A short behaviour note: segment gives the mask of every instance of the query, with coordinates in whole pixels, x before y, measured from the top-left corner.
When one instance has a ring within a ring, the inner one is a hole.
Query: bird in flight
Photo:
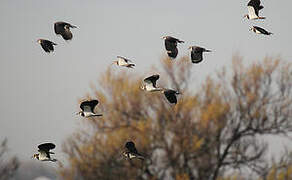
[[[181,93],[174,90],[162,88],[157,87],[156,84],[157,80],[159,79],[159,75],[157,74],[150,76],[144,79],[141,86],[141,89],[149,92],[153,92],[158,91],[162,92],[165,96],[169,103],[174,104],[178,103],[177,102],[177,98],[176,96]]]
[[[67,41],[68,40],[72,40],[73,36],[72,31],[71,33],[70,28],[77,28],[77,27],[68,23],[60,21],[61,22],[58,22],[54,23],[54,28],[55,34],[60,35],[64,38],[63,39]]]
[[[127,142],[126,142],[125,146],[126,150],[123,154],[126,158],[132,160],[130,159],[137,158],[143,160],[146,158],[142,156],[137,150],[134,143],[135,142],[129,141]]]
[[[129,68],[133,68],[134,65],[135,67],[135,64],[131,63],[132,61],[126,58],[121,56],[117,56],[117,60],[112,63],[113,64],[118,64],[116,65]]]
[[[39,153],[34,154],[32,158],[42,161],[48,161],[55,162],[58,160],[56,159],[52,159],[50,156],[50,154],[54,154],[54,152],[50,152],[50,150],[54,149],[56,147],[55,144],[51,143],[42,143],[44,144],[40,144],[38,147],[39,150],[38,151]]]
[[[184,41],[178,39],[170,36],[165,36],[161,38],[164,39],[165,44],[165,48],[169,57],[173,59],[175,59],[176,58],[178,54],[177,43],[184,43]]]
[[[81,111],[77,113],[79,115],[83,117],[89,117],[102,116],[102,114],[98,114],[94,113],[94,110],[96,106],[99,102],[98,100],[90,100],[88,101],[83,101],[80,105],[80,107]]]
[[[54,51],[54,46],[57,45],[57,44],[51,41],[44,39],[39,39],[38,38],[37,43],[39,43],[45,52],[49,53]]]
[[[250,0],[248,4],[247,3],[248,10],[248,14],[247,14],[243,17],[247,17],[245,18],[253,20],[258,19],[265,19],[265,17],[260,17],[259,15],[259,11],[264,8],[261,4],[260,0]]]
[[[252,31],[256,33],[257,34],[270,35],[274,33],[269,32],[262,28],[257,26],[252,26],[254,27],[250,28],[250,31]]]
[[[191,59],[192,63],[200,63],[203,59],[203,52],[211,52],[211,50],[208,50],[204,48],[197,46],[189,46],[191,47],[187,48],[191,50]]]

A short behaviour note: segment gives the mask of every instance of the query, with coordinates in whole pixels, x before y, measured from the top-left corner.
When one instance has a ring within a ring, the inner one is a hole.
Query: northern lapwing
[[[57,45],[57,44],[51,41],[44,39],[39,39],[38,38],[37,43],[39,43],[45,52],[49,53],[54,51],[54,46]]]
[[[161,38],[164,39],[165,44],[165,48],[169,57],[173,59],[175,59],[176,58],[178,54],[177,43],[184,43],[184,41],[178,39],[170,36],[165,36]]]
[[[88,101],[83,101],[80,105],[81,111],[76,114],[83,116],[81,117],[91,117],[102,116],[102,114],[98,114],[94,113],[94,110],[96,106],[99,102],[98,100],[92,100]]]
[[[156,75],[153,75],[144,79],[142,84],[141,89],[146,91],[151,92],[159,91],[163,93],[168,101],[172,104],[176,104],[177,103],[177,99],[176,95],[180,94],[180,93],[174,90],[162,88],[157,87],[156,84],[157,80],[159,79],[159,75],[158,74],[154,74]]]
[[[117,56],[117,60],[112,63],[113,64],[118,64],[116,65],[129,68],[133,68],[134,65],[135,67],[135,64],[131,63],[132,61],[126,58],[121,56]]]
[[[70,28],[77,28],[77,27],[68,23],[60,21],[61,22],[58,22],[54,23],[54,30],[57,35],[61,35],[63,38],[63,39],[67,41],[67,40],[71,40],[73,37],[73,35],[71,31],[70,32]]]
[[[192,63],[200,63],[203,59],[203,53],[206,52],[211,52],[211,50],[208,50],[204,48],[197,46],[191,46],[187,49],[191,49],[191,59]]]
[[[259,15],[259,11],[264,8],[261,4],[260,0],[250,0],[248,4],[247,3],[248,10],[248,14],[247,14],[243,17],[247,17],[245,18],[253,20],[258,19],[265,19],[265,17],[260,17]]]
[[[125,146],[126,150],[127,151],[123,152],[123,154],[126,158],[130,160],[134,158],[137,158],[143,160],[146,158],[140,154],[137,150],[134,143],[135,142],[129,141],[127,142],[126,142]]]
[[[156,83],[159,78],[159,75],[157,74],[150,76],[144,79],[142,84],[141,89],[147,91],[151,92],[158,91],[162,91],[163,89],[164,88],[160,88],[156,87]]]
[[[252,26],[254,27],[250,28],[250,31],[252,31],[256,33],[257,34],[270,35],[274,33],[269,32],[262,28],[257,26]]]
[[[48,161],[55,162],[58,160],[56,159],[52,159],[50,155],[50,154],[54,154],[54,152],[50,152],[50,150],[54,149],[56,147],[55,144],[51,143],[43,143],[45,144],[41,144],[38,146],[39,150],[38,151],[39,153],[34,154],[32,158],[42,161]]]
[[[181,94],[177,91],[169,89],[167,89],[163,91],[163,92],[165,96],[169,102],[169,103],[173,104],[177,104],[177,95]]]

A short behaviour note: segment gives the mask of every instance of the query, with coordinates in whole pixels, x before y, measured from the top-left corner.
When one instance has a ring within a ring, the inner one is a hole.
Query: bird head
[[[249,19],[249,15],[248,14],[244,15],[243,19],[244,18],[245,18]]]
[[[84,116],[84,115],[83,111],[79,111],[81,112],[77,112],[76,115]]]
[[[191,50],[192,50],[192,46],[189,46],[188,49]]]
[[[161,37],[161,39],[166,39],[167,37],[168,36],[165,36]]]
[[[255,30],[254,29],[254,27],[252,27],[248,30],[251,31]]]
[[[40,39],[38,39],[37,42],[38,43],[40,44],[42,40]]]
[[[146,85],[144,84],[143,83],[140,87],[141,90],[146,90]]]
[[[114,61],[113,61],[111,65],[116,64],[118,65],[118,60]]]
[[[35,154],[30,158],[35,159],[39,159],[39,154]]]

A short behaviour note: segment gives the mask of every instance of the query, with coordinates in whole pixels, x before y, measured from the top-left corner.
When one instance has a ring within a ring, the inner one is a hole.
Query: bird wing
[[[92,100],[90,101],[85,101],[80,104],[80,108],[84,111],[88,111],[87,112],[89,111],[94,112],[94,110],[95,106],[100,102],[97,100]]]
[[[174,51],[177,47],[177,41],[173,41],[172,39],[165,39],[165,47],[167,51]]]
[[[253,26],[256,30],[263,34],[269,34],[269,32],[262,28],[257,26]]]
[[[62,36],[64,40],[71,40],[73,37],[73,35],[69,28],[67,28],[61,33],[61,37]]]
[[[46,51],[45,52],[55,51],[54,50],[54,46],[52,45],[56,45],[56,44],[48,40],[42,40],[41,43],[42,48]]]
[[[202,61],[203,59],[202,53],[203,55],[203,49],[199,47],[194,47],[196,48],[192,49],[191,54],[191,59],[193,63],[198,63]]]
[[[71,24],[64,22],[56,22],[54,25],[54,29],[56,34],[58,34],[62,36],[64,40],[71,40],[73,36],[72,32],[70,31],[70,27],[75,27],[77,26],[72,26]]]
[[[247,6],[251,6],[255,8],[256,9],[258,9],[259,8],[261,3],[260,0],[250,0],[248,4],[247,5]]]
[[[55,148],[56,147],[55,144],[51,143],[43,143],[45,144],[41,144],[37,147],[39,148],[39,152],[43,151],[49,153],[50,150]]]
[[[117,56],[117,58],[122,59],[127,63],[129,62],[133,62],[131,60],[126,58],[122,56]]]
[[[250,19],[257,18],[258,16],[258,10],[252,6],[248,6],[248,15]]]
[[[174,50],[170,51],[167,52],[168,56],[172,58],[176,58],[178,54],[178,50],[176,47]]]
[[[177,91],[171,90],[165,90],[164,93],[165,96],[169,102],[173,104],[173,103],[176,104],[177,103],[176,92]]]
[[[159,78],[159,75],[157,74],[155,75],[153,75],[144,79],[144,82],[147,84],[152,84],[154,88],[155,86],[156,88],[156,82]]]
[[[56,34],[60,34],[64,32],[65,31],[64,26],[66,25],[62,22],[58,22],[54,23],[54,30]]]
[[[125,144],[126,150],[127,148],[130,153],[139,154],[136,148],[135,149],[135,144],[131,141],[130,141]]]

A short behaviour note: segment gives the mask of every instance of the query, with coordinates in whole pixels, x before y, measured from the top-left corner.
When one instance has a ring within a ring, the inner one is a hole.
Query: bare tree
[[[246,67],[242,64],[242,60],[238,57],[233,57],[233,66],[228,72],[225,68],[217,74],[215,78],[208,77],[198,90],[192,88],[192,78],[199,77],[190,72],[197,67],[190,65],[188,58],[185,57],[176,61],[171,61],[166,58],[161,61],[162,66],[158,70],[161,77],[158,82],[159,86],[168,87],[178,90],[182,93],[176,106],[171,106],[161,93],[150,93],[144,92],[139,89],[141,81],[144,77],[136,73],[130,74],[126,72],[114,72],[109,69],[99,79],[98,87],[94,89],[94,98],[101,100],[100,108],[105,112],[103,118],[94,118],[85,120],[89,127],[73,134],[64,144],[64,151],[68,156],[70,167],[61,169],[60,173],[66,179],[200,179],[205,180],[223,178],[227,173],[246,172],[258,175],[269,167],[265,155],[268,144],[263,140],[264,135],[287,136],[292,129],[292,75],[291,65],[280,60],[266,59]],[[121,150],[127,140],[135,141],[140,152],[149,158],[143,163],[126,161],[120,158]]]
[[[0,180],[7,180],[13,177],[15,173],[19,166],[19,162],[17,158],[15,157],[13,157],[8,160],[7,161],[5,157],[4,159],[4,154],[8,151],[7,146],[7,139],[3,140],[0,146]]]

